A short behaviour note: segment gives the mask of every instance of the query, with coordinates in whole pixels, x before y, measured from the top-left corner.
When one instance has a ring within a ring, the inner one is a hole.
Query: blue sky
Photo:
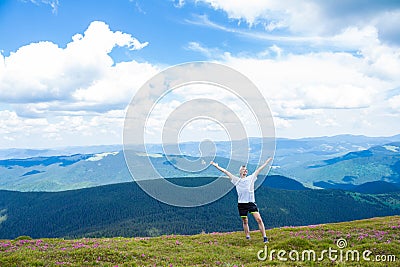
[[[360,134],[372,136],[385,136],[399,134],[400,110],[400,28],[400,1],[373,1],[351,0],[327,1],[307,0],[294,2],[289,0],[249,1],[205,0],[190,1],[116,0],[112,1],[22,0],[2,0],[0,6],[0,148],[17,147],[50,147],[76,145],[121,144],[124,115],[128,104],[136,92],[145,81],[164,68],[185,62],[209,60],[222,63],[234,68],[246,75],[256,84],[269,104],[274,119],[277,136],[291,138],[343,134]],[[172,102],[159,112],[164,114],[178,104]]]
[[[188,49],[189,43],[197,41],[211,47],[218,47],[225,48],[234,53],[245,52],[258,52],[265,48],[266,42],[261,43],[257,40],[245,38],[226,32],[194,24],[201,23],[202,17],[210,17],[218,23],[240,29],[248,29],[248,25],[244,22],[241,28],[236,20],[229,19],[224,12],[210,9],[208,5],[200,3],[196,4],[192,3],[185,4],[178,8],[180,2],[166,1],[131,1],[127,0],[105,1],[88,0],[79,2],[75,1],[59,1],[56,10],[44,1],[16,1],[4,1],[1,7],[2,21],[1,36],[14,36],[10,38],[2,38],[2,46],[3,54],[7,55],[22,46],[41,41],[51,41],[63,47],[71,41],[71,37],[77,33],[83,33],[92,21],[103,21],[114,31],[120,31],[132,34],[135,38],[151,43],[146,49],[130,54],[124,49],[116,48],[112,55],[116,62],[132,59],[165,64],[176,64],[188,61],[208,59],[203,54]]]

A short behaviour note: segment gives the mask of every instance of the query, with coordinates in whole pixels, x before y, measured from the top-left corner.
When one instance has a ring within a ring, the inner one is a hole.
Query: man
[[[268,243],[268,239],[266,235],[265,228],[264,224],[255,202],[254,189],[254,184],[259,174],[268,164],[273,158],[269,158],[252,174],[247,177],[248,171],[245,165],[241,166],[239,170],[240,178],[234,175],[225,169],[221,167],[215,162],[211,161],[210,164],[214,166],[219,170],[228,176],[233,184],[235,185],[238,196],[238,205],[239,215],[241,216],[246,239],[250,239],[250,232],[248,222],[248,213],[252,214],[257,222],[260,230],[263,236],[264,243]]]

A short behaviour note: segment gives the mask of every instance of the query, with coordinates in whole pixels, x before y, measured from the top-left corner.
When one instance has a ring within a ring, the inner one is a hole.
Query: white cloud
[[[135,93],[146,80],[156,73],[156,68],[150,64],[144,63],[139,63],[135,61],[125,62],[116,64],[116,65],[108,70],[101,78],[93,82],[88,86],[84,88],[78,88],[72,95],[75,100],[78,101],[84,105],[94,105],[121,104],[127,105]]]
[[[284,33],[287,38],[280,38],[290,40],[292,35],[296,35],[298,41],[310,38],[318,41],[316,36],[323,38],[334,36],[353,28],[357,28],[362,29],[368,27],[375,27],[378,31],[381,40],[387,41],[393,43],[400,44],[400,30],[397,26],[400,21],[400,2],[392,1],[390,4],[385,1],[370,1],[368,2],[355,0],[349,1],[330,1],[308,0],[301,1],[279,0],[255,0],[251,1],[209,0],[197,0],[194,2],[203,2],[209,4],[213,9],[225,11],[229,18],[247,22],[250,27],[257,24],[262,24],[267,32],[279,31]],[[266,34],[262,35],[257,34],[259,38],[276,39],[277,36]],[[210,26],[219,27],[212,23],[206,23]],[[228,31],[236,31],[232,29]]]
[[[274,45],[270,47],[269,50],[275,53],[276,57],[279,58],[280,58],[283,51],[284,50],[276,45]]]
[[[400,87],[400,58],[398,54],[400,50],[380,43],[373,33],[370,37],[372,41],[365,44],[357,54],[342,52],[313,52],[302,54],[289,54],[282,52],[280,56],[271,57],[270,53],[266,53],[269,58],[256,58],[227,55],[223,62],[248,76],[258,87],[268,101],[272,110],[278,132],[283,135],[296,136],[309,135],[312,131],[317,135],[329,135],[343,133],[368,134],[375,135],[384,134],[382,128],[395,135],[398,131],[393,126],[398,119],[393,115],[393,111],[400,106],[398,96],[393,96],[389,101],[387,96],[393,89]],[[296,128],[296,133],[292,131]],[[391,126],[382,126],[386,124]]]
[[[187,49],[193,51],[198,52],[204,55],[209,58],[216,57],[218,57],[221,53],[222,52],[218,49],[214,48],[210,48],[204,47],[204,46],[197,42],[189,42],[186,48]]]
[[[2,110],[0,113],[0,122],[1,120],[0,128],[0,132],[5,135],[9,135],[10,137],[16,132],[23,134],[27,133],[39,127],[47,126],[48,122],[45,118],[27,119],[20,118],[14,111],[6,110]]]
[[[185,0],[173,0],[174,2],[174,6],[178,8],[182,8],[185,4]]]
[[[125,113],[125,110],[112,110],[105,113],[89,114],[85,114],[81,116],[59,116],[48,118],[27,118],[21,117],[14,111],[4,110],[0,112],[0,133],[2,137],[0,140],[0,147],[53,147],[69,145],[95,145],[121,143],[122,137],[122,131]]]
[[[40,103],[29,103],[21,105],[21,104],[14,105],[14,109],[17,113],[18,114],[23,117],[34,117],[32,118],[39,117],[44,117],[49,110],[51,105],[48,103],[44,103],[38,102]]]
[[[201,1],[210,4],[214,8],[223,10],[227,13],[230,18],[238,19],[242,19],[246,20],[249,24],[253,24],[261,17],[267,16],[273,8],[278,8],[279,4],[278,2],[258,0],[252,1],[240,1],[218,0],[205,0]]]
[[[48,42],[38,42],[22,47],[16,52],[7,57],[5,57],[1,68],[0,79],[0,98],[3,101],[18,102],[27,102],[51,100],[65,97],[68,91],[64,87],[61,69],[63,55],[61,49],[55,44]],[[57,82],[61,87],[57,86]]]
[[[275,121],[277,129],[284,129],[280,133],[297,136],[308,135],[313,132],[317,135],[324,135],[345,133],[368,134],[374,135],[385,134],[383,130],[378,130],[377,125],[388,124],[393,125],[397,118],[393,115],[398,106],[396,97],[388,100],[392,88],[398,88],[400,84],[400,49],[395,47],[384,44],[379,40],[377,28],[368,26],[363,28],[349,28],[331,37],[318,40],[325,44],[330,40],[336,46],[348,49],[356,47],[358,52],[312,52],[300,54],[293,54],[287,52],[277,45],[272,46],[256,56],[248,56],[233,55],[221,52],[217,58],[221,62],[233,67],[249,77],[257,85],[269,102]],[[389,133],[397,134],[396,128],[381,125],[379,129],[387,129]],[[352,117],[351,123],[343,123],[343,121],[349,122]]]
[[[398,85],[400,81],[400,47],[394,47],[388,46],[384,44],[379,44],[375,45],[369,45],[361,48],[360,52],[363,56],[365,60],[368,65],[368,69],[366,69],[367,74],[373,76],[383,79]]]
[[[274,51],[275,48],[281,48],[280,45],[289,45],[290,48],[303,47],[303,50],[330,51],[359,51],[360,49],[373,48],[380,46],[392,47],[381,41],[380,37],[381,29],[373,22],[363,25],[350,25],[339,29],[330,34],[320,34],[317,32],[294,34],[283,31],[278,33],[272,33],[251,28],[246,29],[228,26],[211,21],[207,15],[197,15],[191,20],[187,18],[186,22],[197,26],[203,26],[231,33],[247,38],[263,41],[269,45],[274,44],[258,55],[265,57],[273,51],[276,55],[278,51]],[[192,42],[188,45],[188,49],[202,53],[208,57],[213,56],[217,58],[224,53],[218,48],[208,48],[197,42]],[[400,38],[397,39],[399,45],[400,45]],[[391,48],[396,50],[396,45]],[[314,22],[318,25],[320,23]],[[314,29],[313,25],[311,28]]]
[[[301,99],[297,100],[294,99],[290,100],[273,100],[269,101],[273,114],[274,118],[279,118],[292,120],[301,119],[318,115],[322,113],[322,109],[310,109],[306,108],[304,103]],[[265,97],[268,99],[268,96]],[[265,96],[265,90],[264,93]]]
[[[362,87],[357,85],[349,84],[339,84],[335,85],[331,84],[321,84],[317,85],[304,86],[301,88],[299,88],[299,94],[297,94],[303,98],[304,107],[309,108],[359,108],[368,107],[372,104],[374,93],[371,88],[366,87]]]
[[[126,47],[131,50],[143,49],[148,43],[141,43],[129,34],[110,30],[109,26],[103,22],[96,21],[91,23],[83,35],[76,34],[71,42],[67,44],[66,48],[61,48],[50,42],[40,42],[27,45],[20,48],[6,57],[2,56],[0,63],[0,100],[17,103],[27,103],[48,102],[49,107],[56,101],[63,102],[66,108],[72,103],[80,102],[79,106],[83,109],[87,106],[101,105],[103,109],[105,104],[126,105],[140,85],[155,72],[156,68],[148,63],[139,63],[135,61],[115,63],[109,54],[115,46]]]
[[[371,130],[363,127],[374,125],[367,122],[357,110],[361,109],[370,111],[369,118],[376,120],[379,113],[381,122],[388,119],[388,107],[395,111],[397,104],[396,98],[387,101],[386,95],[389,90],[400,86],[400,46],[400,30],[397,26],[400,19],[400,3],[375,1],[366,3],[361,1],[285,1],[280,0],[254,1],[198,0],[210,5],[213,9],[225,11],[229,18],[247,22],[250,28],[228,26],[211,21],[207,15],[194,17],[195,21],[186,21],[197,25],[201,25],[251,38],[267,41],[268,45],[275,44],[255,57],[232,56],[226,53],[223,61],[248,75],[261,89],[270,102],[275,117],[279,122],[283,119],[291,121],[296,120],[317,119],[320,125],[328,125],[322,116],[327,113],[327,109],[346,109],[347,117],[354,116],[360,118],[360,129]],[[310,49],[317,47],[316,51],[326,51],[337,50],[354,52],[312,52],[301,55],[285,54],[280,45],[302,45]],[[263,32],[253,25],[263,24],[265,31]],[[343,129],[351,129],[351,127],[343,125]],[[293,128],[300,125],[292,123]]]
[[[58,12],[59,2],[58,0],[22,0],[25,1],[29,1],[34,4],[39,5],[41,3],[49,5],[52,9],[52,13],[55,14]]]
[[[386,89],[391,84],[375,77],[368,76],[364,71],[369,67],[362,58],[355,57],[350,54],[344,53],[312,53],[303,55],[287,55],[276,60],[270,59],[240,58],[232,56],[226,57],[226,63],[241,71],[255,81],[259,87],[270,100],[289,101],[297,107],[306,108],[358,108],[370,105],[375,93],[381,89]]]
[[[388,103],[391,109],[392,108],[394,111],[399,112],[400,112],[400,95],[397,95],[393,97],[388,100]]]
[[[345,28],[341,31],[330,38],[325,39],[324,43],[326,46],[328,42],[334,43],[333,45],[344,48],[351,49],[364,47],[369,46],[376,46],[379,42],[378,35],[378,31],[376,27],[372,26],[366,26],[362,28],[355,26],[352,26]]]
[[[276,117],[275,116],[274,121],[275,128],[279,129],[286,128],[290,128],[292,126],[290,121],[289,120],[278,117]]]
[[[208,4],[213,8],[217,10],[221,10],[225,11],[229,18],[233,19],[242,20],[248,23],[250,26],[261,23],[265,25],[264,28],[268,31],[272,31],[278,29],[288,29],[293,32],[301,32],[305,33],[314,32],[322,32],[324,24],[320,23],[322,10],[320,3],[313,1],[300,1],[278,0],[228,1],[230,0],[199,0],[196,2],[204,2]]]
[[[21,47],[16,51],[7,56],[0,54],[0,102],[5,104],[0,110],[0,131],[3,137],[0,141],[0,147],[41,147],[62,146],[66,144],[82,145],[120,143],[126,106],[142,84],[160,68],[146,62],[140,63],[134,60],[116,63],[109,53],[117,46],[126,48],[130,50],[139,50],[146,46],[147,42],[141,43],[129,34],[110,30],[109,26],[103,22],[96,21],[91,23],[83,34],[77,34],[72,37],[72,41],[63,48],[51,42],[45,41],[34,43]]]
[[[331,118],[324,118],[326,119],[321,119],[316,121],[316,124],[323,127],[336,127],[340,125],[335,119]]]
[[[379,30],[379,35],[381,39],[387,41],[391,44],[395,44],[400,45],[400,30],[398,26],[399,24],[400,26],[400,10],[395,10],[391,11],[388,11],[384,13],[380,16],[375,18],[373,22],[374,26],[375,24]]]

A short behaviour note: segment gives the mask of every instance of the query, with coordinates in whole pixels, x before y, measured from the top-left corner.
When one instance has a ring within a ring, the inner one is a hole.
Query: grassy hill
[[[348,222],[297,227],[286,227],[267,230],[267,235],[271,238],[266,247],[262,242],[260,232],[252,232],[252,240],[245,240],[242,232],[214,233],[203,233],[189,236],[185,235],[166,235],[150,238],[139,237],[127,238],[118,237],[112,238],[56,239],[40,239],[32,240],[27,237],[21,237],[14,240],[0,240],[0,266],[7,266],[226,266],[398,266],[400,259],[400,216],[391,216]],[[260,260],[257,255],[263,258],[267,250],[267,256],[266,260]],[[324,250],[332,252],[330,257]],[[313,259],[313,252],[317,255]],[[296,250],[299,255],[297,260]]]

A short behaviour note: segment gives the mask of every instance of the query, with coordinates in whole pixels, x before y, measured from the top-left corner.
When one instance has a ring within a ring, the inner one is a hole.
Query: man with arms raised
[[[246,239],[250,239],[250,234],[247,215],[250,213],[253,215],[258,224],[260,230],[263,236],[264,243],[268,243],[268,239],[266,235],[265,228],[264,224],[255,202],[254,188],[254,184],[259,174],[268,164],[273,158],[269,158],[252,174],[247,177],[248,171],[245,165],[241,166],[239,170],[240,178],[234,175],[225,169],[221,167],[216,163],[212,161],[210,164],[214,166],[219,170],[228,176],[233,184],[235,185],[238,196],[238,207],[239,213],[242,219],[244,231],[246,235]]]

